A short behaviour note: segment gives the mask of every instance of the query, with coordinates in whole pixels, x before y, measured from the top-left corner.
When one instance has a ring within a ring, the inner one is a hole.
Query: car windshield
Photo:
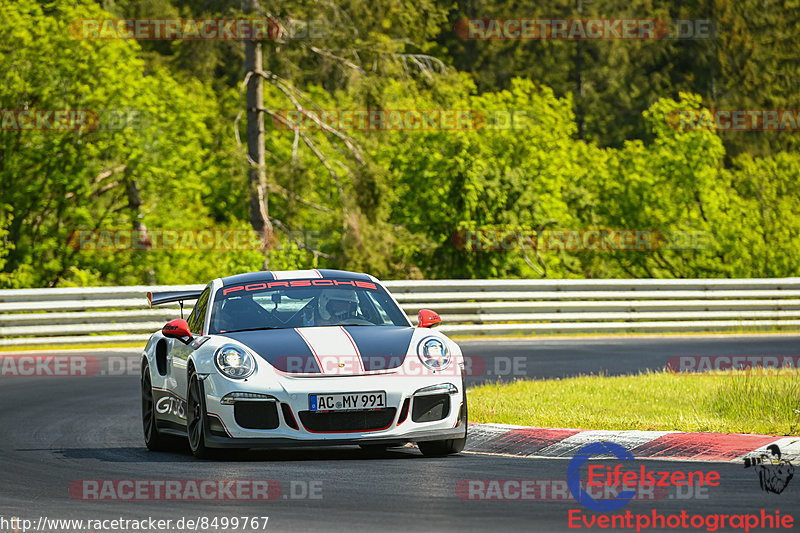
[[[306,280],[276,281],[224,287],[218,290],[214,299],[211,318],[210,333],[221,333],[251,330],[292,328],[320,326],[410,326],[406,316],[382,287],[374,283],[349,280]]]

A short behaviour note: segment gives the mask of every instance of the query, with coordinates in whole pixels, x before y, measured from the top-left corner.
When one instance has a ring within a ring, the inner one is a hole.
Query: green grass
[[[470,422],[518,424],[528,426],[620,430],[675,430],[679,431],[800,435],[800,371],[784,370],[759,372],[746,371],[698,374],[676,374],[665,371],[615,377],[598,375],[546,380],[522,380],[506,384],[490,383],[469,390]]]

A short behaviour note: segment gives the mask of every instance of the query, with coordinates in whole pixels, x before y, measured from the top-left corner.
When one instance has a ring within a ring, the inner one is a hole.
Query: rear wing
[[[159,305],[175,302],[182,302],[185,300],[197,300],[203,291],[201,288],[200,290],[186,291],[175,291],[153,292],[148,292],[147,297],[150,308]]]

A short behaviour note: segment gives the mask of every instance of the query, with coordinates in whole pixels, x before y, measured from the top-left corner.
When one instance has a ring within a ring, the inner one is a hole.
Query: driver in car
[[[314,318],[314,325],[318,326],[333,325],[339,324],[353,318],[359,318],[357,312],[359,301],[355,291],[343,289],[325,289],[320,293],[316,312]]]

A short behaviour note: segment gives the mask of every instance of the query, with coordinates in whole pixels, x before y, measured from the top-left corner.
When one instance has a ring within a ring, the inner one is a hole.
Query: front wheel
[[[424,441],[418,443],[418,447],[424,456],[437,457],[458,453],[464,449],[466,442],[466,437],[463,438],[442,440],[440,441]]]
[[[205,443],[205,426],[204,421],[206,417],[204,395],[202,383],[199,377],[196,373],[192,372],[189,381],[187,396],[187,430],[190,450],[195,457],[203,459],[212,457],[212,449],[208,448]]]
[[[438,441],[424,441],[417,443],[419,449],[424,456],[439,457],[461,452],[465,448],[467,437],[468,414],[466,394],[464,397],[463,411],[461,414],[461,422],[465,429],[464,437],[455,439],[449,439]]]

